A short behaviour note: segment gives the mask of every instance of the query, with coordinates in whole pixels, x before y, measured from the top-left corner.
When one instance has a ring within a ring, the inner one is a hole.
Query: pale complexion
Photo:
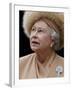
[[[48,56],[50,57],[53,51],[52,46],[50,45],[54,44],[53,40],[52,40],[49,30],[50,30],[49,26],[43,21],[42,20],[38,21],[33,25],[30,36],[30,45],[32,50],[35,51],[35,52],[37,55],[38,60],[42,63],[45,61]]]

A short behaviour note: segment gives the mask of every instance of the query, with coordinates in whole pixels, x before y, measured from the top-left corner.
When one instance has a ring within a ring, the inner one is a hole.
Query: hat
[[[58,30],[60,33],[60,49],[63,47],[64,43],[64,13],[62,12],[47,12],[33,11],[27,11],[24,13],[23,20],[23,25],[24,31],[28,37],[29,37],[31,30],[32,27],[36,21],[43,17],[44,18],[46,18],[51,21],[57,26]]]

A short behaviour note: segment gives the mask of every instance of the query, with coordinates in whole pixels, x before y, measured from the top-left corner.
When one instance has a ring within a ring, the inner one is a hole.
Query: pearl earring
[[[51,43],[50,47],[52,47],[54,45]]]

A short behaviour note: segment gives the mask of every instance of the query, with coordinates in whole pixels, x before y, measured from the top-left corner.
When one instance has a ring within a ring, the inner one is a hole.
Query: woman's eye
[[[33,29],[32,27],[32,31],[35,31],[34,27]]]
[[[43,30],[39,29],[38,32],[43,32]]]

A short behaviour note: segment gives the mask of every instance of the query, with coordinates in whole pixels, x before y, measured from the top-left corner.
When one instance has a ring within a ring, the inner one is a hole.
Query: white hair
[[[49,28],[51,29],[50,32],[51,38],[53,39],[54,43],[53,47],[55,51],[56,50],[59,50],[60,44],[60,36],[59,32],[55,31],[53,28]]]

